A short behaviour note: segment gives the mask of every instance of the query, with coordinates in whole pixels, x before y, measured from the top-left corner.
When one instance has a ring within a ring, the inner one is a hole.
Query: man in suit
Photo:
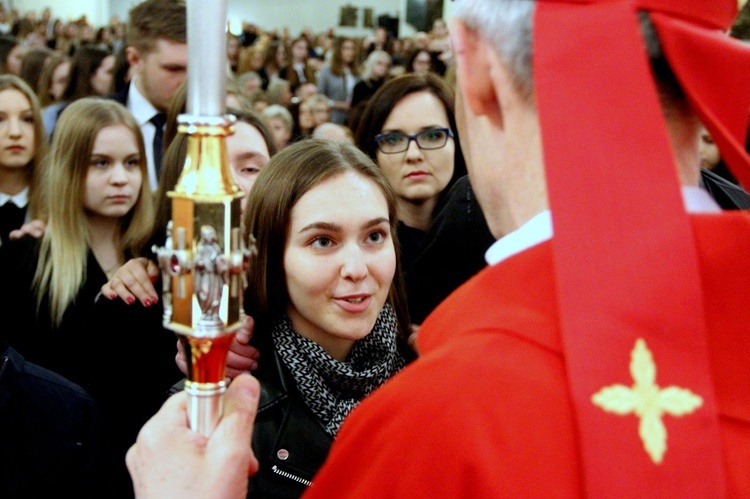
[[[130,10],[127,28],[127,38],[126,55],[133,74],[132,80],[122,90],[110,97],[125,105],[136,118],[141,126],[148,158],[149,182],[153,191],[157,187],[163,150],[162,138],[170,101],[178,87],[186,79],[187,63],[187,47],[186,8],[184,3],[176,0],[145,0]]]

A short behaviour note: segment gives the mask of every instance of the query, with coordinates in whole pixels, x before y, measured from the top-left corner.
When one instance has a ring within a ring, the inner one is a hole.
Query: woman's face
[[[51,76],[51,80],[49,88],[49,92],[52,98],[56,101],[62,97],[68,82],[70,72],[71,64],[69,61],[64,61],[56,67]]]
[[[90,217],[111,218],[119,218],[125,216],[135,205],[139,196],[143,178],[140,165],[145,159],[141,158],[134,133],[124,123],[103,127],[97,135],[93,147],[85,181],[83,201],[85,210]]]
[[[315,122],[312,109],[312,105],[308,102],[304,102],[300,104],[298,117],[299,125],[302,130],[311,131],[315,126]]]
[[[335,359],[344,360],[355,342],[369,334],[387,298],[395,272],[396,258],[393,240],[391,236],[387,202],[381,190],[374,181],[354,171],[347,171],[325,180],[306,192],[293,207],[283,260],[290,303],[287,308],[294,330],[301,335],[319,344]]]
[[[413,62],[412,67],[414,73],[419,74],[425,74],[430,71],[432,66],[430,53],[426,51],[421,51],[416,57]]]
[[[226,138],[227,153],[231,172],[235,181],[245,195],[241,201],[241,208],[244,212],[247,197],[259,173],[268,163],[270,156],[267,145],[262,135],[254,126],[239,120],[235,125],[235,132]]]
[[[274,116],[266,119],[273,133],[274,139],[278,150],[280,150],[286,146],[291,138],[291,130],[288,129],[283,119],[279,117]]]
[[[455,142],[450,137],[445,146],[439,149],[427,150],[420,149],[414,140],[410,141],[406,151],[393,154],[385,154],[378,149],[376,155],[379,166],[394,187],[401,202],[420,204],[427,201],[435,201],[448,184],[454,173]],[[434,128],[451,128],[443,103],[431,92],[421,91],[407,95],[397,103],[384,123],[380,133],[391,133],[396,132],[412,135]]]
[[[110,93],[113,85],[114,73],[115,57],[112,55],[108,55],[103,60],[91,78],[91,84],[92,88],[96,94],[102,96]]]
[[[343,63],[348,65],[354,63],[355,53],[355,45],[353,41],[347,40],[342,43],[341,50],[341,55]]]
[[[323,123],[331,122],[330,109],[327,103],[321,100],[317,100],[312,109],[314,122],[314,126],[318,126]]]
[[[390,69],[391,62],[389,57],[382,56],[375,60],[373,67],[372,74],[375,79],[381,79],[385,77],[388,73]]]
[[[10,74],[19,75],[21,70],[22,60],[23,62],[24,48],[19,44],[12,48],[8,54],[6,62],[7,69]]]
[[[292,47],[292,54],[295,62],[300,63],[305,62],[308,56],[308,46],[306,41],[302,40],[298,40]]]
[[[25,168],[32,160],[35,154],[35,141],[34,114],[29,99],[19,90],[11,88],[0,91],[0,170]]]

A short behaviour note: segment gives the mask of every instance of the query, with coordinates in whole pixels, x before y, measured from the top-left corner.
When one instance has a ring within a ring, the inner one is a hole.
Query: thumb
[[[232,463],[245,472],[249,471],[253,475],[259,466],[250,446],[260,393],[260,386],[257,380],[248,373],[243,373],[236,377],[231,383],[223,398],[224,414],[209,439],[209,453],[218,453],[224,457],[224,461]]]

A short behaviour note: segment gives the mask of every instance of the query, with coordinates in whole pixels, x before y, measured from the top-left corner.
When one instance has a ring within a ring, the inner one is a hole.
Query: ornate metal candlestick
[[[187,113],[178,117],[179,131],[188,135],[185,167],[175,189],[167,194],[172,200],[172,219],[165,247],[155,248],[164,280],[163,298],[164,308],[164,326],[178,333],[186,352],[188,371],[185,387],[189,395],[189,413],[191,429],[207,436],[214,429],[222,414],[221,397],[226,389],[224,380],[227,354],[235,332],[241,324],[244,272],[252,251],[245,247],[240,232],[240,202],[243,194],[234,182],[228,166],[225,137],[233,133],[234,117],[224,116],[226,80],[226,0],[207,2],[203,0],[188,0],[187,5],[188,35],[188,86]]]

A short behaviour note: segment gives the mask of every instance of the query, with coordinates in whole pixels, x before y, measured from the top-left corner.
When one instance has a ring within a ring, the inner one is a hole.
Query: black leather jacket
[[[253,375],[261,382],[261,392],[259,406],[252,439],[252,447],[260,466],[259,471],[250,479],[248,497],[289,498],[301,496],[326,458],[333,440],[316,416],[307,408],[292,376],[272,347],[271,340],[254,338],[254,343],[261,353],[259,368]]]

